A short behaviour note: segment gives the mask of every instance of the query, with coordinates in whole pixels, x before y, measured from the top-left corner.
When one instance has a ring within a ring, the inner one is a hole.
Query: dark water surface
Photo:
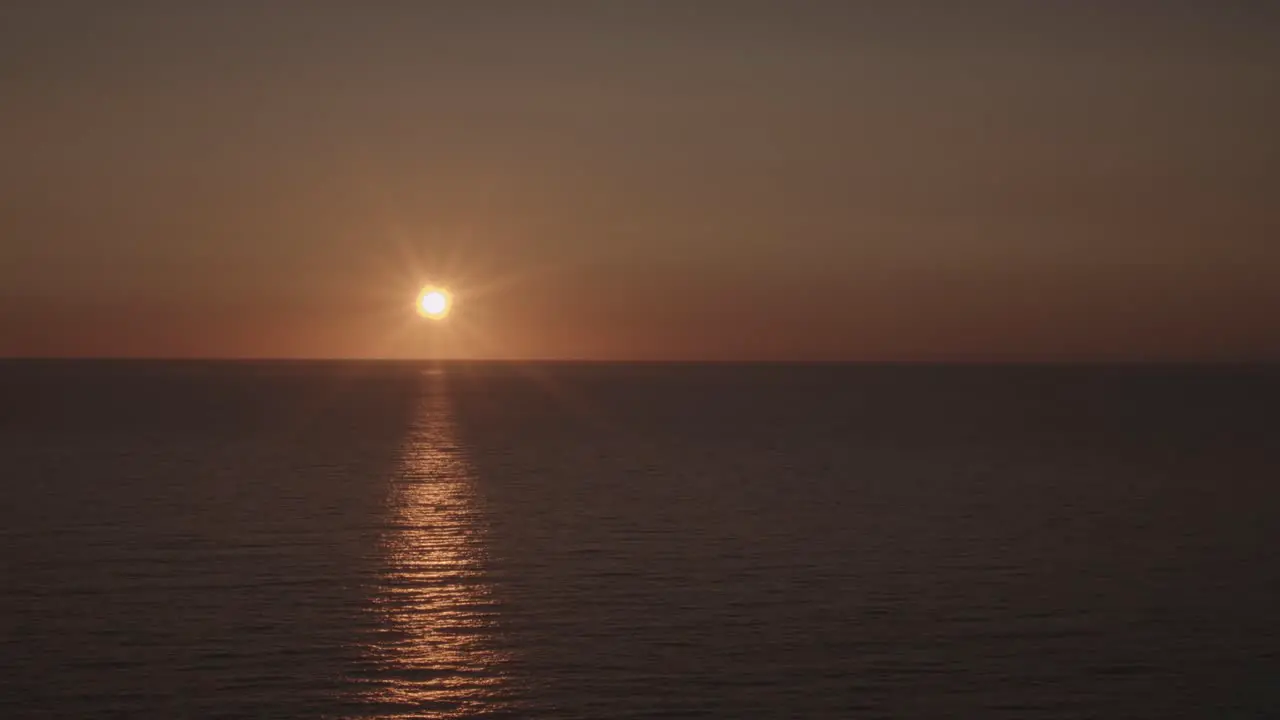
[[[1090,368],[57,362],[5,362],[0,374],[0,718],[53,717],[1075,718],[1280,717],[1280,373],[1258,368]]]

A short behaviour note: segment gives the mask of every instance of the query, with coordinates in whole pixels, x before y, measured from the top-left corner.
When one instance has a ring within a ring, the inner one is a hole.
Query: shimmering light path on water
[[[447,389],[439,375],[420,388],[419,408],[405,442],[402,465],[388,483],[388,505],[391,515],[383,544],[387,558],[380,589],[369,607],[378,619],[380,631],[368,640],[368,666],[361,675],[369,684],[368,700],[393,712],[422,712],[444,717],[468,717],[502,708],[507,701],[504,654],[497,646],[499,612],[486,570],[488,521],[476,485],[476,474],[459,446]]]

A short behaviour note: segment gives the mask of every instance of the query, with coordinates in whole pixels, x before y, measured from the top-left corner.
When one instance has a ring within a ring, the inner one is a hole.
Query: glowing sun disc
[[[424,287],[420,293],[416,305],[417,313],[425,318],[436,319],[442,319],[448,315],[452,302],[450,294],[442,288]]]

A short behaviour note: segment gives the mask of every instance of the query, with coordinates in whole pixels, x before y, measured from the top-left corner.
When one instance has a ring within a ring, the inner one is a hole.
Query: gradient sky
[[[288,0],[185,2],[15,0],[0,9],[0,355],[206,357],[460,357],[626,359],[1280,359],[1280,4],[1255,2],[788,2]],[[411,313],[416,288],[432,280],[452,287],[459,301],[448,323],[428,323]]]

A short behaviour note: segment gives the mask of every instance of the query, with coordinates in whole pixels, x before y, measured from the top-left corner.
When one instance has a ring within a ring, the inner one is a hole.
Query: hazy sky
[[[657,359],[865,359],[1280,358],[1280,4],[1257,2],[907,2],[292,0],[167,2],[12,0],[0,6],[0,355],[407,357],[432,356]],[[459,303],[444,325],[412,314],[414,294],[428,280],[451,286]]]

